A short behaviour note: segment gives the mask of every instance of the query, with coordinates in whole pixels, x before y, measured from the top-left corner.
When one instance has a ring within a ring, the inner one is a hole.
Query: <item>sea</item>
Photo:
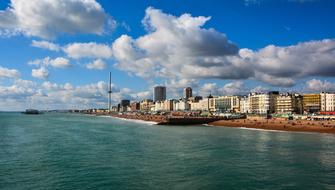
[[[215,127],[202,125],[192,126],[162,126],[152,123],[136,122],[114,118],[65,113],[47,113],[39,115],[26,115],[19,113],[9,113],[1,112],[0,117],[0,189],[18,190],[84,189],[141,189],[145,190],[158,189],[203,190],[220,189],[262,189],[277,190],[286,189],[303,190],[310,189],[314,190],[335,189],[335,135],[329,134],[251,130],[244,128]]]

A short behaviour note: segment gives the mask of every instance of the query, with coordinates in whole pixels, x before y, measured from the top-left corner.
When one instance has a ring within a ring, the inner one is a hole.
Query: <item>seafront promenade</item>
[[[94,115],[106,115],[118,118],[138,120],[154,122],[158,125],[187,125],[208,124],[209,126],[230,127],[239,127],[260,129],[269,130],[291,131],[300,132],[307,132],[328,133],[335,134],[335,121],[329,120],[303,120],[305,119],[290,120],[282,118],[274,118],[268,119],[260,117],[254,118],[253,117],[247,118],[235,119],[224,117],[210,116],[206,117],[192,116],[182,117],[184,116],[159,115],[147,114],[128,114],[106,113],[100,113]]]

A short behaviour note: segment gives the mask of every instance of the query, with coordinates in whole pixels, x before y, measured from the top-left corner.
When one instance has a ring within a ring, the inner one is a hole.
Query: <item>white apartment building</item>
[[[154,105],[155,105],[154,107],[154,111],[173,111],[174,109],[174,105],[176,101],[174,100],[165,100],[163,101],[156,101]]]
[[[335,111],[335,93],[320,92],[322,93],[320,93],[321,99],[321,111]]]
[[[190,110],[190,104],[185,100],[178,100],[180,101],[176,101],[174,104],[174,110],[177,111],[181,111]]]
[[[208,98],[204,98],[206,99],[199,100],[198,102],[191,102],[190,105],[190,109],[193,111],[208,111],[208,104],[209,106]]]
[[[154,105],[156,105],[154,107],[154,111],[163,111],[164,109],[164,101],[156,101]]]
[[[220,97],[215,97],[211,99],[210,100],[210,107],[209,105],[210,111],[223,113],[226,112],[239,112],[240,108],[240,98],[237,96],[218,96]]]
[[[276,102],[276,113],[281,114],[289,114],[293,112],[294,110],[294,97],[290,94],[281,94],[277,97]]]
[[[248,113],[250,112],[249,107],[249,97],[247,96],[243,96],[245,97],[241,97],[240,100],[240,113]]]
[[[253,93],[249,94],[249,107],[250,113],[262,114],[273,113],[277,110],[275,110],[276,103],[276,99],[279,94],[279,92],[270,92],[268,93]]]

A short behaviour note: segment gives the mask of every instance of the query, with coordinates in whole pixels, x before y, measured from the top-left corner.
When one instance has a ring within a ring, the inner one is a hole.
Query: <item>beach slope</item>
[[[271,130],[292,131],[305,132],[309,132],[328,133],[335,134],[335,122],[333,121],[319,121],[297,120],[289,120],[269,119],[237,119],[233,120],[223,120],[215,121],[208,124],[212,126],[236,127],[254,128],[259,129]]]

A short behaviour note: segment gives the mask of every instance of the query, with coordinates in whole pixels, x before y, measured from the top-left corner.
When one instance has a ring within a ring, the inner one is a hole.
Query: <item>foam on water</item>
[[[240,129],[253,130],[260,131],[275,132],[291,132],[289,131],[278,130],[272,129],[274,130],[268,129],[263,129],[255,128],[241,127],[237,127]]]
[[[125,121],[133,122],[138,123],[150,125],[154,125],[158,124],[158,122],[148,121],[139,120],[135,119],[129,119],[116,117],[110,116],[98,116],[100,117],[104,117],[111,118],[115,119],[113,118]]]

